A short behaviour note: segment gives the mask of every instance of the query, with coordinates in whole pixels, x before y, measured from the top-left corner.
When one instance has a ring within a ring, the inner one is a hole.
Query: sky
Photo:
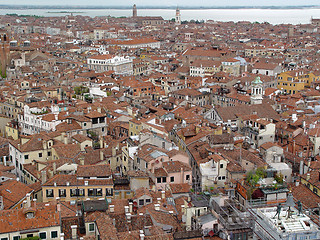
[[[73,6],[71,5],[92,6],[130,6],[134,4],[134,3],[138,6],[190,6],[198,7],[219,6],[291,6],[314,5],[320,5],[320,0],[259,0],[197,0],[160,0],[119,0],[115,1],[111,0],[56,0],[52,1],[44,0],[0,0],[0,4],[13,5],[66,5]]]

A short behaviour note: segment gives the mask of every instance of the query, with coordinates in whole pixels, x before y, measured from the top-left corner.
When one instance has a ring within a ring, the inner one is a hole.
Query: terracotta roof
[[[80,177],[108,177],[112,175],[111,170],[109,165],[104,164],[102,165],[78,165],[77,170],[77,176]]]
[[[30,187],[23,183],[19,181],[13,180],[8,180],[6,181],[1,183],[0,186],[0,196],[2,196],[3,197],[4,209],[9,209],[12,207],[24,198],[25,198],[27,193],[30,193],[34,191]]]
[[[172,194],[185,193],[189,193],[191,188],[191,185],[187,183],[183,183],[179,184],[169,184]]]
[[[45,183],[44,182],[43,186],[55,186],[53,185],[60,186],[67,186],[68,183],[70,187],[71,186],[85,186],[85,182],[87,181],[88,182],[88,186],[100,186],[104,185],[106,186],[113,185],[113,180],[111,179],[76,179],[78,178],[74,175],[69,175],[59,174],[57,175],[56,175]]]
[[[17,232],[25,230],[37,230],[43,228],[56,226],[60,226],[59,212],[57,210],[56,204],[53,202],[43,204],[45,203],[37,203],[37,207],[35,209],[35,217],[31,218],[27,218],[25,214],[25,209],[21,209],[7,210],[0,211],[0,233],[4,233]]]

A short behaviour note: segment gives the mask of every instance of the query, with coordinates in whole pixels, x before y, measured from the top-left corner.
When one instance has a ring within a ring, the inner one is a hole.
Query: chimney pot
[[[110,205],[110,212],[112,212],[113,214],[114,210],[114,205]]]
[[[71,226],[72,234],[72,239],[77,239],[77,225],[73,225]]]
[[[125,213],[129,213],[129,206],[124,206],[125,210]]]
[[[307,177],[306,180],[309,181],[310,179],[310,173],[307,173]]]
[[[160,204],[155,204],[154,207],[155,205],[155,210],[158,211],[160,210]]]

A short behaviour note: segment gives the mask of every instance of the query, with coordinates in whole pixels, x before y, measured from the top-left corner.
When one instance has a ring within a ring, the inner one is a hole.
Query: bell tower
[[[181,25],[181,17],[179,8],[177,7],[176,11],[175,22],[176,25]]]
[[[257,76],[253,82],[252,81],[251,88],[251,104],[262,104],[263,96],[263,83],[260,78],[259,75],[258,78]]]
[[[134,4],[133,7],[133,13],[132,17],[135,18],[137,17],[137,11],[136,4]]]
[[[6,69],[10,62],[10,59],[9,36],[7,32],[3,30],[0,30],[0,78],[6,78]]]

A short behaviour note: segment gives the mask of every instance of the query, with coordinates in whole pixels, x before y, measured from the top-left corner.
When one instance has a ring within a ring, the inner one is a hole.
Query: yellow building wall
[[[12,140],[17,140],[19,137],[19,131],[16,129],[9,126],[6,126],[5,129],[5,135],[7,138],[11,137],[14,139]]]

